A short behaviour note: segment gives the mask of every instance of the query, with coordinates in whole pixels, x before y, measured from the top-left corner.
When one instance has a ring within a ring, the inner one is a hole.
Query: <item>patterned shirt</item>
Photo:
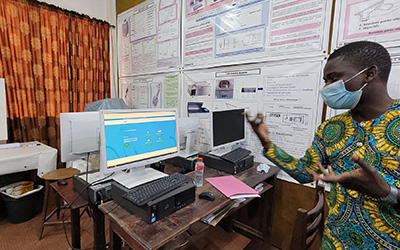
[[[313,182],[313,177],[310,173],[311,170],[320,172],[315,162],[319,161],[324,165],[330,165],[335,173],[340,174],[360,167],[349,158],[354,152],[378,171],[387,183],[400,189],[400,169],[399,165],[400,155],[400,100],[395,100],[392,106],[386,112],[376,119],[360,122],[353,120],[350,111],[327,120],[320,125],[315,135],[314,141],[302,158],[297,159],[289,155],[274,144],[263,154],[270,160],[301,183]],[[321,249],[400,249],[400,211],[392,205],[385,203],[356,191],[345,188],[338,183],[333,183],[327,200],[329,208],[323,240]]]

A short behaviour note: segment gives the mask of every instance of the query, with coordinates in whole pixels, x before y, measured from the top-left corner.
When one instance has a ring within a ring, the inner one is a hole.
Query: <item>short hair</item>
[[[374,42],[366,41],[357,41],[345,45],[336,50],[329,56],[328,61],[335,58],[341,57],[345,60],[349,62],[362,69],[376,65],[378,68],[378,75],[382,80],[387,81],[391,70],[391,60],[390,55],[386,48],[379,44]]]

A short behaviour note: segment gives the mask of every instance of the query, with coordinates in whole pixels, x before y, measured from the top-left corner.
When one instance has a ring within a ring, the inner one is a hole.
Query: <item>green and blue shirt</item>
[[[350,111],[327,120],[319,126],[312,144],[307,150],[304,156],[299,159],[292,157],[274,144],[263,154],[270,160],[302,184],[314,181],[310,171],[320,172],[316,164],[319,160],[323,165],[330,165],[335,173],[339,174],[359,168],[349,157],[355,153],[376,169],[389,184],[400,188],[400,100],[395,100],[392,106],[386,112],[376,119],[360,122],[353,120]],[[400,249],[400,212],[393,205],[387,204],[354,190],[347,189],[338,183],[333,183],[327,200],[329,208],[321,249]]]

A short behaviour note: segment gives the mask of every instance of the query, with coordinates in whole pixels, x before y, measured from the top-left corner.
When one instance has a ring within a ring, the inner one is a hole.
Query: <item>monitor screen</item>
[[[137,167],[143,167],[146,165],[178,155],[179,139],[177,131],[177,114],[176,110],[170,109],[150,109],[148,110],[104,110],[100,111],[100,137],[101,141],[100,154],[100,168],[103,174],[109,174],[121,170]]]
[[[211,118],[211,130],[212,148],[214,149],[225,146],[228,144],[239,142],[245,140],[245,117],[243,114],[245,110],[243,109],[236,109],[232,110],[214,111],[213,110]]]
[[[100,140],[99,136],[100,132],[100,127],[99,112],[72,112],[68,113],[60,113],[60,132],[61,146],[61,161],[66,162],[76,160],[88,156],[88,153],[97,152],[100,150]]]

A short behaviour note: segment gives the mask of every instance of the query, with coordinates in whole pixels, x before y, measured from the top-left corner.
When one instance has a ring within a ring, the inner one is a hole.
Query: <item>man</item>
[[[340,48],[331,54],[324,69],[325,86],[320,91],[324,102],[329,106],[336,109],[350,109],[349,111],[325,121],[319,126],[312,144],[301,159],[297,159],[287,154],[269,139],[268,130],[261,113],[254,121],[247,118],[264,147],[264,155],[270,160],[301,183],[305,183],[320,179],[331,184],[331,190],[328,199],[329,210],[321,249],[400,249],[400,212],[396,206],[400,198],[400,169],[399,165],[400,149],[400,100],[394,100],[387,94],[387,82],[391,67],[391,59],[386,49],[377,43],[364,41],[351,43]]]

